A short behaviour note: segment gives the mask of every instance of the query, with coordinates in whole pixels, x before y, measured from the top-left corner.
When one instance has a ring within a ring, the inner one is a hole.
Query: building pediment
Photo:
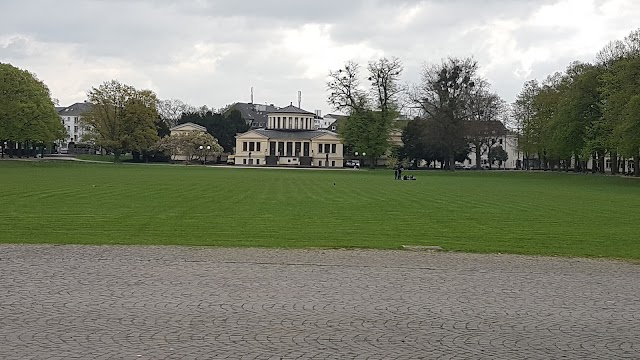
[[[258,138],[259,139],[268,139],[269,137],[254,130],[250,130],[250,131],[240,134],[236,135],[237,140],[238,139],[254,139]]]
[[[317,135],[311,138],[315,141],[322,140],[326,140],[339,141],[341,140],[339,136],[335,133],[326,131],[321,134]]]
[[[181,124],[171,128],[170,129],[171,132],[178,131],[195,131],[206,132],[207,130],[206,128],[200,125],[193,123],[189,122],[187,123]]]

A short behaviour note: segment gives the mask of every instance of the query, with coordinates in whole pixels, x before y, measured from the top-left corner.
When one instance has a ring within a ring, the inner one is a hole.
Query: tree
[[[489,165],[491,169],[493,163],[497,161],[499,165],[499,168],[501,168],[504,162],[508,161],[508,153],[504,150],[502,146],[498,145],[499,146],[490,147],[488,156],[489,158]]]
[[[179,121],[184,113],[193,113],[196,109],[192,106],[185,103],[180,100],[176,99],[169,100],[159,100],[157,105],[157,109],[160,117],[169,127],[173,127],[179,124]]]
[[[445,167],[450,170],[454,170],[456,151],[466,145],[464,135],[464,122],[469,114],[470,91],[474,88],[479,79],[477,75],[478,66],[476,61],[469,58],[463,59],[450,58],[439,64],[425,65],[422,70],[421,81],[412,91],[411,100],[422,112],[422,116],[430,118],[440,127],[439,132],[442,136],[447,156],[445,160]]]
[[[437,161],[444,165],[448,159],[447,148],[447,144],[443,141],[442,128],[436,120],[429,118],[418,118],[409,122],[403,132],[402,137],[404,146],[399,151],[401,159],[406,159],[416,167],[420,164],[421,161],[426,161],[428,166]],[[466,145],[461,145],[454,149],[454,161],[463,162],[468,159],[469,147]]]
[[[518,145],[520,150],[524,152],[525,164],[525,169],[530,170],[530,154],[535,153],[536,145],[538,136],[532,127],[536,115],[536,111],[534,102],[536,97],[540,91],[540,86],[536,80],[525,81],[523,88],[517,96],[515,101],[512,105],[512,118],[514,119],[515,129],[518,136]]]
[[[133,87],[121,83],[115,80],[104,83],[97,88],[92,88],[88,93],[88,99],[94,106],[83,116],[82,120],[90,129],[87,139],[94,141],[96,145],[103,147],[114,152],[114,160],[116,163],[123,152],[134,151],[141,152],[149,149],[158,141],[158,132],[155,122],[159,117],[156,106],[158,102],[155,93],[149,90],[137,90]]]
[[[405,88],[399,83],[404,67],[398,58],[382,58],[378,60],[369,62],[367,68],[369,85],[369,91],[364,90],[361,86],[360,69],[358,63],[348,62],[343,68],[336,71],[330,71],[327,86],[329,93],[328,102],[335,110],[344,112],[349,115],[341,126],[340,135],[346,146],[354,151],[367,154],[371,161],[371,166],[375,167],[377,158],[388,152],[390,147],[389,139],[394,123],[398,116],[400,97]]]
[[[487,89],[488,84],[479,85],[477,83],[470,93],[469,112],[468,120],[464,122],[465,128],[464,132],[466,141],[472,146],[476,159],[476,165],[477,169],[481,169],[481,156],[488,152],[495,142],[497,137],[505,136],[506,130],[504,123],[501,121],[507,111],[507,106],[505,101],[498,95],[494,93],[490,93]]]
[[[187,162],[189,163],[204,156],[210,156],[222,153],[223,149],[214,137],[208,133],[196,131],[192,131],[165,137],[159,140],[155,147],[158,150],[163,152],[168,155],[174,160],[176,156],[180,155],[184,156]]]
[[[237,110],[233,110],[225,116],[221,113],[215,113],[208,110],[204,112],[194,112],[184,113],[177,123],[181,124],[191,122],[203,126],[207,128],[207,132],[217,139],[225,152],[231,153],[235,145],[235,137],[238,133],[242,133],[248,131],[250,127],[242,117],[241,113]]]
[[[0,144],[3,158],[5,152],[4,145],[6,141],[9,145],[9,156],[13,157],[13,151],[17,144],[22,149],[33,149],[38,145],[43,146],[65,137],[66,133],[55,108],[50,92],[46,85],[30,72],[15,67],[9,64],[0,63]]]

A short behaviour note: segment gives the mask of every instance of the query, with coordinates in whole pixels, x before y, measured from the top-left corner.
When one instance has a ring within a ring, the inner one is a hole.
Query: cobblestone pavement
[[[9,359],[351,359],[521,359],[589,359],[640,358],[640,265],[596,260],[388,251],[223,249],[179,247],[116,247],[0,245],[0,359]]]

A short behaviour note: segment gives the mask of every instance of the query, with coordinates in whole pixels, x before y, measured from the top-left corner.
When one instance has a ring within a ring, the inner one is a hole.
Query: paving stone
[[[0,359],[353,359],[493,359],[548,358],[585,359],[640,358],[640,266],[613,261],[494,255],[395,251],[226,249],[185,247],[0,245]]]

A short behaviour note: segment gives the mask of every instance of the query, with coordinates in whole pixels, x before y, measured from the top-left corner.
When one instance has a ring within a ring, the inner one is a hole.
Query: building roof
[[[171,128],[170,127],[170,131],[178,131],[184,128],[189,127],[194,128],[197,130],[205,132],[208,130],[206,128],[200,125],[194,123],[188,122],[186,123],[180,124]]]
[[[264,104],[242,103],[239,102],[232,105],[227,111],[227,113],[233,110],[238,110],[240,113],[242,118],[249,124],[253,126],[254,123],[259,124],[257,126],[262,123],[265,127],[268,122],[268,114],[277,110],[277,108],[273,104],[269,105]]]
[[[68,107],[64,107],[58,110],[59,115],[62,116],[82,116],[83,114],[91,109],[92,105],[91,103],[83,102],[81,103],[76,103]]]
[[[312,139],[324,135],[328,135],[337,136],[337,134],[333,132],[321,130],[316,130],[288,131],[273,130],[261,129],[257,129],[252,131],[259,134],[272,139],[291,139],[293,140],[298,139],[302,140],[307,139]]]
[[[292,104],[288,106],[283,108],[277,109],[273,111],[270,111],[270,113],[287,114],[296,114],[311,115],[316,116],[316,114],[299,108],[294,106]]]

